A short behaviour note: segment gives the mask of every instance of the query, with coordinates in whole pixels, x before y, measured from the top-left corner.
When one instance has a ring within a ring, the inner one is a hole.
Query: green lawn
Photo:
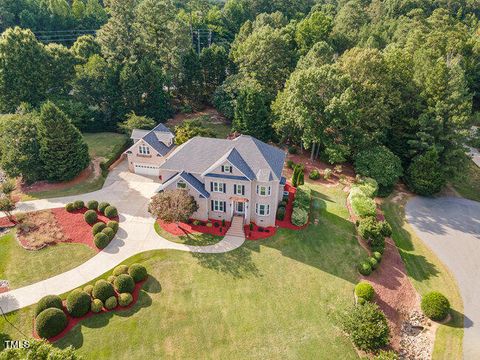
[[[10,288],[19,288],[64,272],[69,270],[83,263],[96,254],[96,252],[85,245],[79,244],[61,244],[50,246],[38,251],[29,251],[24,249],[20,246],[11,232],[0,238],[0,279],[4,279],[9,280]]]
[[[207,234],[187,234],[183,236],[176,236],[166,231],[156,222],[154,226],[156,232],[161,236],[166,239],[173,242],[189,245],[202,246],[206,246],[215,244],[224,238],[223,237]]]
[[[480,168],[473,161],[469,161],[469,163],[465,175],[460,178],[452,180],[452,184],[455,189],[462,197],[476,201],[480,201]]]
[[[109,160],[117,155],[125,146],[127,140],[128,140],[127,136],[123,134],[114,133],[110,133],[84,133],[83,137],[89,148],[89,153],[91,158],[95,158],[100,157]]]
[[[348,213],[345,207],[346,195],[340,188],[325,188],[317,186],[314,201],[315,217],[319,219],[319,225],[312,225],[303,231],[281,230],[274,238],[257,242],[247,242],[241,248],[225,254],[195,254],[173,251],[156,251],[135,256],[126,263],[140,262],[147,266],[151,276],[144,286],[137,304],[123,313],[97,315],[84,321],[56,345],[63,347],[73,344],[85,358],[146,359],[158,358],[201,359],[215,358],[244,359],[358,359],[357,354],[350,341],[339,329],[334,319],[337,311],[351,304],[353,288],[358,279],[355,265],[364,255],[354,236],[354,227],[348,220]],[[9,315],[9,320],[23,332],[30,333],[33,306]],[[7,323],[0,320],[0,332],[15,339],[19,335]]]
[[[393,238],[405,263],[408,275],[417,291],[422,295],[431,291],[439,291],[446,295],[452,305],[453,311],[452,321],[445,325],[441,325],[437,331],[433,359],[462,359],[463,319],[463,304],[456,281],[448,269],[424,243],[418,238],[410,225],[404,221],[404,208],[405,200],[397,202],[392,201],[396,194],[392,194],[385,202],[382,207],[386,218],[393,228]]]
[[[213,119],[210,115],[202,115],[186,119],[183,121],[200,121],[204,127],[211,130],[215,134],[218,139],[224,139],[228,137],[232,131],[231,126],[224,122],[221,122],[218,120]],[[175,127],[170,124],[167,124],[173,132]]]

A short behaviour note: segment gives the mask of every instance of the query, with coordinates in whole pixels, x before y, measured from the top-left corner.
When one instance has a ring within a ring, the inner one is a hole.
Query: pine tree
[[[40,158],[44,165],[44,171],[46,180],[53,181],[64,181],[73,179],[76,176],[89,164],[89,160],[88,148],[79,131],[71,122],[69,118],[56,106],[52,102],[48,102],[41,106],[38,127],[38,133],[40,148]]]
[[[298,178],[298,174],[299,166],[297,165],[293,167],[292,181],[292,185],[295,189],[296,188],[298,184],[297,182]]]
[[[304,184],[304,167],[300,165],[298,167],[297,181],[297,186],[305,185]]]

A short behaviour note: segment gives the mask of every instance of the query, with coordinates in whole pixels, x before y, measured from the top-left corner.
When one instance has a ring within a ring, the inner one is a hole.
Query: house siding
[[[156,166],[161,166],[165,162],[165,158],[161,156],[148,144],[142,139],[136,142],[130,149],[131,154],[129,153],[127,154],[128,162],[128,167],[131,172],[135,172],[135,163],[141,163],[148,164]],[[146,146],[150,149],[150,155],[141,155],[139,152],[139,146],[143,145]]]
[[[173,190],[177,189],[177,185],[180,180],[186,183],[186,188],[191,196],[193,196],[199,208],[192,216],[192,218],[205,221],[208,220],[208,203],[209,199],[204,199],[206,198],[201,197],[200,193],[182,179],[178,177],[178,179],[174,181],[164,188],[164,191]]]

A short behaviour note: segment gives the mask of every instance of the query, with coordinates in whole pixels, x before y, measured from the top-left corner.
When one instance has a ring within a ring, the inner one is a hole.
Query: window
[[[244,197],[245,193],[245,185],[243,185],[235,184],[234,187],[234,194],[237,195],[243,195]]]
[[[264,204],[256,204],[256,214],[260,216],[268,216],[270,213],[270,205]]]
[[[211,201],[212,211],[219,212],[225,212],[226,207],[226,203],[225,201],[213,200]]]
[[[216,182],[212,182],[211,185],[211,191],[214,192],[222,193],[226,193],[226,184],[224,183]]]
[[[271,187],[269,186],[263,186],[257,185],[257,194],[261,196],[270,196],[271,194]]]
[[[144,145],[140,145],[139,148],[139,153],[142,155],[150,155],[150,151],[149,147]]]
[[[225,165],[223,166],[222,167],[222,172],[227,173],[232,173],[232,166],[230,165]]]
[[[178,181],[180,182],[177,182],[177,188],[180,189],[186,189],[187,187],[186,183],[182,181]]]

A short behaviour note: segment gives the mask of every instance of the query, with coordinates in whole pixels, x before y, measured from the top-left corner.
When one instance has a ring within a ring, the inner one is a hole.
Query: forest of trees
[[[467,160],[464,145],[468,130],[478,119],[477,113],[480,109],[480,5],[478,0],[294,0],[229,0],[225,2],[201,0],[182,1],[162,0],[0,0],[0,26],[5,29],[0,38],[0,112],[7,113],[37,111],[46,100],[57,106],[82,131],[114,130],[132,113],[162,122],[178,111],[212,105],[232,121],[233,129],[269,141],[300,145],[330,163],[353,162],[362,175],[380,174],[379,169],[390,169],[391,175],[380,184],[387,192],[401,176],[413,190],[425,195],[439,191],[449,178],[461,172]],[[81,36],[72,44],[44,44],[38,41],[33,31],[98,28],[96,35]],[[212,30],[213,46],[194,47],[191,31],[196,29]]]

